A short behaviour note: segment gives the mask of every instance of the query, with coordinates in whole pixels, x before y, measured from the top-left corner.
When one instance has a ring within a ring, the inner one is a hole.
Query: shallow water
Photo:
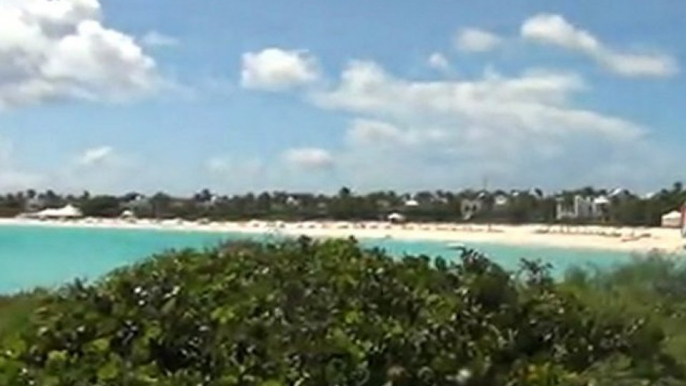
[[[508,270],[516,270],[520,265],[522,259],[533,260],[540,260],[551,265],[551,273],[558,277],[570,268],[575,267],[598,269],[606,269],[617,265],[626,263],[637,256],[621,251],[607,251],[592,249],[575,249],[532,246],[530,247],[480,243],[469,243],[465,246],[479,251]],[[424,254],[435,257],[439,256],[449,259],[455,259],[459,253],[447,247],[449,243],[443,242],[385,240],[375,240],[363,241],[363,244],[370,246],[378,246],[383,248],[393,255],[414,254]]]
[[[146,230],[63,228],[32,226],[1,226],[0,231],[0,293],[8,293],[33,288],[37,286],[54,287],[79,278],[94,279],[115,268],[126,265],[167,249],[213,247],[220,241],[251,238],[261,240],[269,236],[251,236],[233,233],[212,233]],[[480,250],[507,269],[516,269],[521,258],[541,259],[552,264],[554,274],[559,275],[570,266],[585,266],[592,265],[602,268],[626,262],[632,257],[625,252],[513,246],[488,244],[469,244],[468,246]],[[448,248],[448,243],[431,241],[382,240],[361,240],[362,245],[380,247],[397,256],[405,254],[423,254],[454,259],[459,253]]]

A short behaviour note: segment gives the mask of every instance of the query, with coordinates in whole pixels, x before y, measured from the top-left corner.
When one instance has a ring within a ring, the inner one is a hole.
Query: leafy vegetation
[[[583,299],[588,306],[604,315],[647,318],[654,326],[659,326],[666,338],[664,344],[666,351],[686,364],[686,265],[679,260],[653,255],[646,258],[637,259],[631,264],[625,265],[608,272],[592,272],[576,269],[568,272],[566,278],[559,286],[565,291],[570,291]]]
[[[628,313],[606,311],[588,291],[600,291],[610,300],[606,279],[577,273],[563,283],[554,283],[541,265],[525,261],[520,272],[512,276],[474,251],[465,251],[457,263],[421,256],[393,259],[380,250],[362,250],[354,240],[313,241],[304,239],[273,244],[238,243],[203,252],[190,250],[157,256],[137,265],[114,272],[92,286],[77,283],[43,297],[29,322],[0,331],[0,385],[258,385],[265,386],[288,385],[606,385],[681,384],[683,369],[668,346],[660,321],[651,321],[640,307]],[[618,283],[626,278],[628,274],[615,273]],[[673,296],[681,296],[675,283]]]
[[[506,192],[501,190],[487,191],[466,190],[458,192],[444,191],[424,191],[413,194],[403,194],[392,191],[382,191],[358,194],[344,187],[337,194],[329,195],[301,193],[277,192],[250,193],[231,196],[219,195],[205,189],[190,197],[174,197],[161,192],[146,198],[134,192],[119,196],[98,195],[92,197],[87,191],[79,196],[61,196],[50,190],[40,193],[31,190],[0,196],[0,217],[14,216],[25,211],[32,211],[71,203],[82,209],[84,215],[95,217],[117,217],[125,210],[132,210],[138,217],[155,218],[172,218],[224,220],[249,220],[253,219],[294,221],[321,219],[348,220],[374,220],[385,219],[390,212],[403,212],[411,221],[446,221],[457,222],[466,221],[495,223],[591,223],[659,226],[662,214],[678,208],[686,201],[686,192],[680,182],[669,188],[663,189],[651,196],[641,197],[622,190],[618,196],[604,189],[596,189],[589,187],[546,195],[540,190]],[[557,218],[557,202],[572,204],[574,196],[591,197],[610,197],[607,212],[598,217],[582,218]],[[476,213],[463,213],[463,202],[478,200],[481,204]],[[407,202],[415,204],[408,207]]]
[[[48,295],[45,291],[37,290],[29,293],[23,293],[12,296],[0,296],[0,336],[4,336],[20,328],[30,321],[30,317],[39,306],[43,297]]]

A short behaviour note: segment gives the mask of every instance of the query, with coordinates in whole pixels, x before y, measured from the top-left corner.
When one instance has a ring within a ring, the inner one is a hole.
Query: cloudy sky
[[[491,186],[557,189],[590,184],[648,190],[683,178],[686,137],[686,80],[683,67],[686,56],[686,2],[670,0],[642,1],[549,0],[405,1],[390,2],[359,0],[333,2],[317,0],[246,1],[130,0],[0,0],[0,191],[29,188],[120,193],[130,190],[188,193],[205,187],[228,193],[269,189],[309,190],[331,192],[344,185],[363,191],[382,188],[407,190],[478,187],[486,178]]]

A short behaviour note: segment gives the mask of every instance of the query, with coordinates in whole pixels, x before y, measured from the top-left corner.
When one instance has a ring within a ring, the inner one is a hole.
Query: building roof
[[[662,218],[663,219],[680,219],[681,217],[681,212],[675,210],[675,211],[670,212],[663,215]]]
[[[399,213],[395,212],[388,215],[387,218],[389,220],[401,221],[405,219],[405,216]]]
[[[600,197],[596,197],[593,201],[594,204],[600,205],[609,204],[610,202],[610,201],[607,197],[603,196],[598,196]]]
[[[82,217],[82,213],[79,209],[69,204],[61,208],[54,208],[46,209],[35,214],[37,217],[48,218],[67,218]]]
[[[610,196],[613,197],[621,195],[629,194],[629,192],[627,189],[621,188],[615,188],[617,189],[613,189],[610,193]]]

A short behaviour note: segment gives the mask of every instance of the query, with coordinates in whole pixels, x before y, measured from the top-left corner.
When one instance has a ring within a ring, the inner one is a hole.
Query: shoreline
[[[297,222],[265,221],[229,222],[211,222],[203,223],[178,220],[147,220],[99,219],[91,218],[64,221],[15,218],[0,219],[0,226],[31,226],[102,229],[178,231],[189,232],[261,234],[276,234],[295,237],[303,235],[315,238],[338,238],[353,237],[361,239],[389,239],[412,241],[440,241],[456,243],[478,243],[517,246],[601,250],[640,253],[655,251],[671,254],[684,252],[684,242],[678,229],[670,228],[637,228],[625,227],[538,225],[534,224],[522,225],[491,225],[432,223],[410,223],[393,225],[385,222],[359,222],[327,221]]]

